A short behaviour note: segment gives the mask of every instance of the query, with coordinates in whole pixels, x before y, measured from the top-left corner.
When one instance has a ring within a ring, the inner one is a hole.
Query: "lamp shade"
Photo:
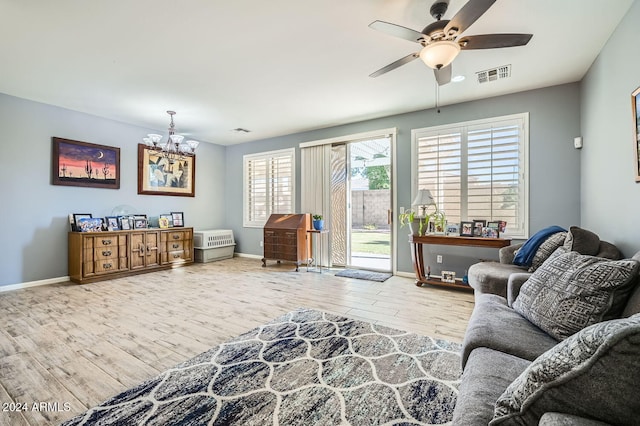
[[[429,189],[420,189],[417,194],[412,204],[414,206],[428,206],[436,204],[434,199]]]
[[[442,41],[438,41],[427,45],[421,50],[419,55],[422,61],[428,66],[433,69],[439,69],[448,66],[458,55],[461,49],[457,42],[444,40]]]

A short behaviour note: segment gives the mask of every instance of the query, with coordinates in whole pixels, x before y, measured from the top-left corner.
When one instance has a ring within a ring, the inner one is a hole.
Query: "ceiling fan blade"
[[[445,27],[445,34],[449,32],[450,29],[457,28],[459,34],[465,31],[470,26],[494,4],[496,0],[469,0],[456,14]]]
[[[533,35],[531,34],[488,34],[484,35],[465,36],[457,40],[462,50],[483,49],[499,48],[521,46],[525,45],[529,42]]]
[[[377,20],[368,25],[370,28],[386,33],[393,36],[405,39],[410,41],[417,42],[425,36],[421,33],[409,28],[383,21]]]
[[[451,81],[452,71],[452,67],[453,66],[449,65],[448,66],[438,69],[434,69],[434,72],[436,80],[439,86],[441,86],[450,82]]]
[[[374,78],[393,70],[397,68],[410,62],[419,57],[419,53],[412,53],[380,69],[369,75],[369,76]]]

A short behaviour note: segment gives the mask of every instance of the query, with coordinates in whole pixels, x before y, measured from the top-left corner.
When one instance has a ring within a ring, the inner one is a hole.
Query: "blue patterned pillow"
[[[628,259],[615,261],[597,257],[582,255],[576,252],[568,252],[563,248],[559,248],[539,267],[523,285],[513,306],[516,311],[543,330],[558,340],[562,340],[588,326],[602,321],[619,317],[636,282],[640,263],[632,259]]]
[[[510,384],[495,404],[494,416],[489,426],[509,425],[538,424],[540,417],[546,412],[560,412],[620,425],[637,425],[640,408],[640,400],[637,396],[637,387],[640,382],[640,313],[632,317],[604,322],[588,327],[558,344],[534,360],[524,372]]]

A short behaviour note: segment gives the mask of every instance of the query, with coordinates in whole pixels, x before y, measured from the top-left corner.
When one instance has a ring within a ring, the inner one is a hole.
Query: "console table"
[[[442,282],[439,278],[431,278],[427,279],[425,271],[423,255],[423,245],[427,244],[436,245],[448,245],[470,247],[482,247],[499,249],[507,246],[511,244],[511,239],[495,238],[472,237],[434,235],[428,235],[422,236],[410,235],[410,243],[413,266],[416,276],[416,286],[420,286],[423,284],[428,284],[452,288],[471,289],[469,285],[466,284]]]

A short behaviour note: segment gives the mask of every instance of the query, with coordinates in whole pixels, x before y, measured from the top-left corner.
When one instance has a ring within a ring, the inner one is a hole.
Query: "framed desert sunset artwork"
[[[120,148],[101,145],[55,137],[52,137],[52,177],[51,184],[56,185],[90,187],[116,189],[120,188]]]

